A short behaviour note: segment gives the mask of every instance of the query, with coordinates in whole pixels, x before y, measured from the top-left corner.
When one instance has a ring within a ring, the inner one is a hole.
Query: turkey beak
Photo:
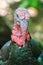
[[[18,20],[17,24],[20,25],[20,22]]]

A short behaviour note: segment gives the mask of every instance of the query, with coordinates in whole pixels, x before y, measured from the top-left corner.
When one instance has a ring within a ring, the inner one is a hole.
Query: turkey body
[[[13,44],[15,43],[11,44],[10,49],[9,57],[7,62],[6,65],[33,65],[34,61],[33,62],[34,59],[31,49],[30,43],[26,42],[26,45],[23,47],[20,48],[16,45],[18,44]]]
[[[34,63],[35,61],[36,63],[36,60],[33,56],[33,54],[31,48],[30,42],[25,41],[27,42],[26,43],[24,47],[18,48],[20,47],[16,44],[11,42],[11,43],[8,50],[6,51],[8,52],[9,50],[9,53],[7,53],[8,54],[7,58],[8,57],[5,61],[7,60],[7,62],[3,65],[33,65]],[[6,55],[6,52],[4,54]],[[5,57],[5,56],[4,55],[4,57]],[[3,59],[4,59],[4,58],[3,57]]]

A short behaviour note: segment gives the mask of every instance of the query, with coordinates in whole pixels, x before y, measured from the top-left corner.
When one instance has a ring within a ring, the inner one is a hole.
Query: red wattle
[[[28,30],[26,30],[26,34],[24,35],[22,35],[22,31],[20,27],[21,26],[15,25],[13,28],[11,38],[12,42],[16,42],[16,44],[20,47],[22,47],[25,43],[26,38],[28,42],[29,40],[30,42],[30,35],[28,34]]]

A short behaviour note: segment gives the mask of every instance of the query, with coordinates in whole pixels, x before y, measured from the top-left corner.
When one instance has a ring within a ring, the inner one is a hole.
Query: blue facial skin
[[[27,29],[28,23],[24,18],[20,23],[21,27],[22,25],[22,30],[26,31],[25,30]]]
[[[17,10],[21,9],[24,13],[25,14],[29,12],[24,8],[19,8],[15,11],[14,16],[17,21],[21,21],[19,18],[18,13],[17,15]],[[24,17],[23,21],[25,19]]]
[[[17,14],[17,11],[21,9],[24,14],[27,15],[25,14],[29,12],[24,8],[19,8],[15,11],[14,16],[15,17],[17,24],[18,22],[21,27],[23,34],[25,34],[24,31],[26,31],[28,24],[27,19],[26,21],[25,15],[23,19],[19,19],[19,14]]]

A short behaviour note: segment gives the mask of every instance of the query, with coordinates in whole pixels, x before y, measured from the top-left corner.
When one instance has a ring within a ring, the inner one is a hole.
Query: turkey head
[[[16,9],[16,10],[14,14],[15,21],[14,22],[14,26],[12,32],[11,39],[13,42],[17,42],[15,43],[19,45],[17,46],[21,46],[20,47],[25,45],[25,40],[27,39],[29,42],[30,38],[30,34],[29,36],[27,28],[28,24],[28,20],[30,19],[30,16],[28,12],[25,8],[20,8]]]

